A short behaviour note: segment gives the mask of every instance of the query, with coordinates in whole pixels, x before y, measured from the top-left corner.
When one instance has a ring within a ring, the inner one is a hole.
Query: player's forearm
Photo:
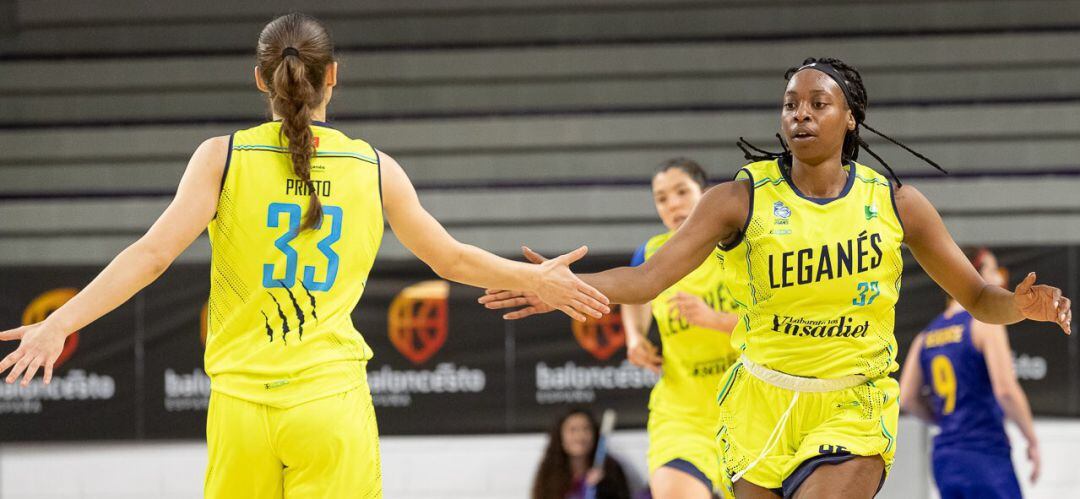
[[[1015,323],[1025,319],[1016,304],[1014,293],[1000,287],[986,284],[972,303],[961,303],[972,315],[976,319],[984,323],[1006,325]]]
[[[1027,398],[1021,387],[1017,386],[1000,394],[994,394],[997,400],[1007,418],[1017,424],[1021,432],[1030,444],[1034,444],[1038,441],[1034,431],[1033,422],[1033,416]]]
[[[597,273],[580,275],[581,279],[607,296],[611,303],[626,304],[644,304],[650,301],[666,288],[663,283],[659,283],[652,279],[645,270],[647,265],[632,267],[620,267]]]
[[[522,290],[535,290],[539,279],[539,266],[508,260],[469,244],[459,244],[454,255],[443,265],[433,267],[437,274],[446,279],[475,287]]]
[[[52,328],[69,333],[80,329],[123,304],[135,294],[158,278],[172,262],[171,258],[154,251],[141,241],[137,241],[117,255],[82,291],[48,317],[46,321]]]

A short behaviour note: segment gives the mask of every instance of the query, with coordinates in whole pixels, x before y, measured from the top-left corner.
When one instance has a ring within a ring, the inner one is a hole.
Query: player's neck
[[[792,180],[801,192],[806,196],[816,198],[834,198],[839,196],[847,182],[848,173],[843,170],[839,151],[837,154],[821,160],[807,161],[793,157],[790,175]]]
[[[321,107],[312,111],[311,116],[311,120],[315,122],[326,122],[326,107]],[[284,118],[280,115],[274,112],[273,116],[273,120],[280,121]]]

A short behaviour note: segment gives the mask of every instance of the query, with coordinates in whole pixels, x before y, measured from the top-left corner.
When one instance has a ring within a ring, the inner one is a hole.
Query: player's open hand
[[[645,337],[637,333],[627,334],[627,357],[630,363],[636,366],[644,368],[658,375],[661,374],[661,369],[663,360],[655,346]]]
[[[1045,285],[1034,285],[1037,275],[1033,272],[1028,274],[1022,282],[1015,289],[1015,303],[1025,318],[1038,321],[1053,322],[1059,325],[1066,334],[1071,334],[1071,300],[1063,296],[1059,288]]]
[[[556,310],[542,301],[535,293],[518,291],[494,289],[487,289],[484,295],[477,300],[487,308],[493,310],[520,307],[516,310],[504,314],[503,318],[507,320],[513,320],[550,312]]]
[[[676,310],[678,315],[687,321],[690,325],[701,326],[706,325],[710,315],[715,313],[713,309],[706,304],[704,300],[697,296],[681,291],[668,300],[670,305]]]
[[[535,289],[530,291],[488,290],[478,301],[490,309],[522,307],[504,315],[504,319],[512,320],[559,309],[575,320],[584,321],[588,316],[599,318],[610,311],[608,299],[604,295],[575,276],[569,269],[569,265],[581,259],[587,252],[587,247],[583,246],[576,250],[550,260],[524,246],[523,251],[528,261],[541,266],[540,279]]]
[[[42,323],[38,323],[0,332],[0,340],[6,341],[21,340],[19,347],[0,361],[0,376],[10,368],[10,372],[5,379],[5,383],[12,384],[22,377],[21,386],[27,386],[40,368],[44,369],[44,384],[49,384],[52,378],[54,363],[62,352],[67,334],[47,327]]]

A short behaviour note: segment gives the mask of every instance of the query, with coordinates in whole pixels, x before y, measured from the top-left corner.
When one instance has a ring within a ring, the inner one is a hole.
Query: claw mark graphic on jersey
[[[264,318],[264,322],[267,336],[269,337],[269,342],[273,342],[273,331],[268,322],[268,317],[265,312],[260,311]]]
[[[311,293],[301,279],[300,283],[309,298],[312,309],[311,308],[311,313],[314,319],[318,322],[318,318],[316,310],[316,299]]]
[[[305,318],[304,314],[290,288],[284,286],[283,281],[279,281],[287,293],[297,315],[298,323],[298,339],[302,341]]]
[[[268,293],[274,302],[277,307],[277,311],[279,316],[282,321],[282,337],[283,341],[287,346],[287,335],[290,330],[289,324],[287,319],[277,299],[268,290],[267,294]]]

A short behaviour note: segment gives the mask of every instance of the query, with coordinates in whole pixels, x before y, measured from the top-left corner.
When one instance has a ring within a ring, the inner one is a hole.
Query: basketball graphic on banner
[[[37,323],[44,320],[78,293],[78,289],[72,288],[57,288],[43,293],[34,298],[25,309],[22,318],[22,325],[28,325]],[[72,356],[78,346],[79,340],[79,331],[75,331],[66,338],[63,348],[53,367],[58,368]]]
[[[617,305],[612,307],[611,313],[605,315],[598,319],[588,317],[585,322],[572,321],[572,328],[574,336],[578,343],[595,358],[602,361],[609,358],[625,344],[625,332]]]
[[[200,315],[200,340],[204,348],[206,345],[208,330],[207,322],[208,312],[208,302],[205,302],[201,308]]]
[[[421,282],[404,288],[391,303],[388,314],[388,335],[393,345],[399,352],[413,363],[419,365],[431,358],[445,343],[448,327],[448,300],[451,285],[445,280],[430,280]]]

